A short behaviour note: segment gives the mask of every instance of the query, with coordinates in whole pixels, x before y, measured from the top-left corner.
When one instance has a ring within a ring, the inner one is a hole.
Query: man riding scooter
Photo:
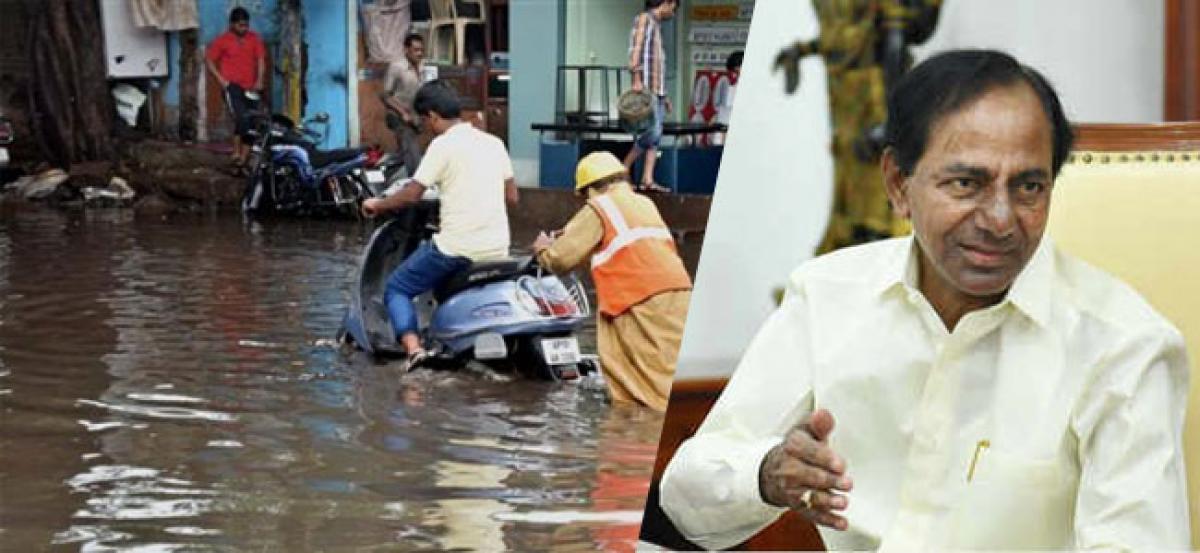
[[[362,206],[362,213],[369,217],[418,203],[427,187],[438,186],[440,199],[440,229],[430,242],[422,243],[389,277],[384,299],[394,331],[407,355],[405,372],[419,365],[429,356],[421,344],[412,298],[436,287],[474,262],[504,259],[509,255],[510,237],[506,205],[515,206],[519,197],[513,177],[513,167],[502,141],[461,120],[461,104],[453,89],[443,82],[436,81],[420,86],[412,105],[422,122],[435,136],[411,181],[390,197],[367,199]]]

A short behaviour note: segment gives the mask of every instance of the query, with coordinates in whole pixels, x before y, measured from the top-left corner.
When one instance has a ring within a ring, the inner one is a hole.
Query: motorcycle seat
[[[342,148],[344,149],[324,150],[313,150],[309,152],[310,163],[315,168],[320,168],[330,164],[343,162],[352,160],[361,155],[365,154],[368,148]]]
[[[527,273],[532,260],[530,255],[502,260],[478,262],[473,264],[465,270],[456,274],[434,290],[434,297],[439,303],[463,290],[493,282],[504,280]]]

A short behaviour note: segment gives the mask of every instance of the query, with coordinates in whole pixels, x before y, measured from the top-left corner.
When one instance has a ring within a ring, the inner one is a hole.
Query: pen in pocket
[[[990,447],[990,441],[986,439],[977,442],[967,475],[967,481],[971,483],[976,469],[976,466],[983,452]]]

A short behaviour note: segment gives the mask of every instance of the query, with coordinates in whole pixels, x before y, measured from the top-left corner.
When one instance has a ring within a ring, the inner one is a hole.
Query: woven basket
[[[636,135],[641,134],[650,128],[654,122],[654,97],[646,91],[627,90],[618,99],[618,114],[620,127],[625,131]]]

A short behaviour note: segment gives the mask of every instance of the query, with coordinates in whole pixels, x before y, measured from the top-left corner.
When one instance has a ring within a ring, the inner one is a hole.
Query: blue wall
[[[326,141],[322,146],[327,148],[344,147],[348,145],[348,81],[350,76],[357,76],[355,71],[348,71],[347,64],[347,0],[308,0],[302,2],[306,40],[308,48],[308,66],[306,77],[307,102],[304,113],[306,118],[318,112],[327,112],[330,116],[330,130]],[[357,78],[352,82],[357,87]]]
[[[511,0],[510,5],[510,63],[509,148],[519,184],[536,186],[539,142],[537,133],[531,130],[531,124],[539,122],[553,122],[555,105],[555,90],[556,68],[563,56],[562,36],[564,7],[560,0]]]

